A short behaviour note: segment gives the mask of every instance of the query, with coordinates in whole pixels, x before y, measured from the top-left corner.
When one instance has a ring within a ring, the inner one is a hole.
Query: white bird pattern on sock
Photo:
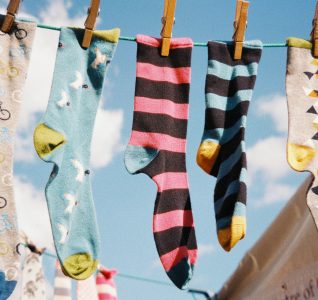
[[[92,68],[97,69],[97,66],[106,62],[107,60],[107,56],[106,54],[102,54],[99,48],[95,48],[96,57],[92,64],[91,63]]]
[[[83,165],[77,160],[72,160],[72,163],[75,168],[77,171],[76,181],[81,182],[83,182],[85,174],[85,171]]]
[[[82,74],[78,71],[76,71],[76,80],[70,84],[71,87],[75,89],[78,89],[82,87],[84,82],[84,80]]]
[[[67,193],[65,193],[64,196],[66,200],[68,200],[69,203],[66,209],[65,208],[65,213],[73,214],[72,213],[72,212],[74,208],[77,203],[77,201],[74,195]]]
[[[64,91],[62,91],[61,96],[62,97],[61,100],[60,99],[57,103],[58,106],[62,108],[66,106],[69,102],[68,96],[66,92]]]
[[[68,230],[66,229],[64,225],[60,224],[57,225],[60,232],[61,236],[59,243],[62,244],[64,244],[66,240],[68,234]]]

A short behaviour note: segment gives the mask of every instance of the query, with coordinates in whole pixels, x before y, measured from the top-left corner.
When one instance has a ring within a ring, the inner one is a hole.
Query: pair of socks
[[[0,138],[1,145],[0,150],[0,300],[8,298],[15,288],[17,283],[20,265],[19,255],[17,251],[18,245],[20,240],[19,235],[14,197],[14,192],[12,184],[13,176],[13,164],[14,138],[18,122],[22,97],[22,91],[26,79],[36,26],[36,23],[16,22],[8,34],[0,33]],[[2,24],[4,16],[0,16],[0,24]]]
[[[307,203],[318,228],[318,154],[317,156],[318,147],[318,59],[312,55],[312,43],[303,39],[291,38],[288,41],[288,52],[286,82],[286,89],[288,104],[289,123],[288,134],[287,156],[289,165],[295,170],[300,172],[305,171],[311,172],[313,176],[313,182],[307,193]]]
[[[92,133],[97,110],[99,106],[105,75],[116,48],[119,36],[119,28],[107,31],[95,31],[91,44],[88,49],[82,49],[81,44],[84,33],[84,29],[62,28],[59,41],[51,93],[46,112],[34,133],[34,146],[41,160],[55,164],[45,190],[56,251],[63,271],[66,275],[78,280],[88,279],[97,270],[100,243],[90,181],[90,153]]]
[[[160,40],[148,36],[137,35],[137,68],[132,133],[125,154],[125,165],[130,174],[145,173],[156,183],[158,189],[153,218],[153,234],[160,259],[167,274],[178,288],[185,288],[192,275],[193,268],[197,257],[197,248],[190,200],[188,180],[185,161],[186,139],[189,104],[189,90],[190,86],[192,41],[188,39],[172,39],[169,57],[161,57],[160,52]],[[228,251],[245,235],[246,175],[246,161],[244,137],[247,111],[256,79],[257,69],[262,50],[261,41],[245,43],[241,60],[233,61],[233,46],[211,41],[208,45],[209,57],[208,73],[206,81],[206,113],[205,128],[201,144],[198,151],[197,160],[200,167],[209,174],[217,177],[214,199],[219,242]]]

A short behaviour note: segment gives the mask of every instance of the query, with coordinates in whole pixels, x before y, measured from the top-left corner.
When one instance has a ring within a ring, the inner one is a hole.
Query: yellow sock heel
[[[289,165],[295,170],[298,171],[304,171],[308,165],[312,160],[314,157],[316,153],[315,149],[305,145],[299,145],[291,143],[288,143],[287,150],[287,156]]]
[[[206,141],[202,142],[197,152],[197,156],[196,160],[198,165],[207,173],[210,174],[211,171],[214,165],[220,151],[221,146],[218,144],[211,141]]]
[[[63,145],[66,141],[64,136],[60,133],[48,127],[44,124],[39,124],[36,128],[34,132],[34,144],[36,151],[41,159],[42,158],[43,158],[51,153],[57,148]]]

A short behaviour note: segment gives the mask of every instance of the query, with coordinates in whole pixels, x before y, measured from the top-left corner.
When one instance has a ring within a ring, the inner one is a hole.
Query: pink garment
[[[98,299],[101,300],[118,300],[117,291],[117,290],[113,277],[117,274],[117,270],[109,270],[104,267],[101,267],[96,277],[96,284],[98,295]]]

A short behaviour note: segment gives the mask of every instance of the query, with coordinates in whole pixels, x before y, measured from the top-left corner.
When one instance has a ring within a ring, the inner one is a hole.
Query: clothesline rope
[[[117,276],[120,277],[133,280],[145,282],[155,284],[172,287],[174,287],[175,286],[171,283],[153,279],[143,277],[132,275],[121,273],[117,273]],[[41,254],[43,255],[52,258],[57,259],[57,256],[53,254],[46,251],[46,250]],[[189,291],[189,292],[193,299],[197,300],[197,299],[194,293]],[[22,243],[20,244],[26,248],[29,246],[26,244]]]
[[[140,277],[138,276],[121,273],[117,273],[117,276],[120,277],[135,280],[152,283],[162,285],[174,287],[174,286],[172,283],[156,280],[148,278]],[[52,258],[57,259],[57,256],[45,250],[42,254],[43,255]],[[26,248],[29,246],[26,244],[22,243],[20,244]]]
[[[263,46],[265,48],[274,48],[283,47],[287,47],[287,46],[286,42],[282,43],[264,43]],[[60,31],[62,29],[59,27],[57,27],[45,24],[37,24],[37,27],[45,29],[52,30]],[[122,36],[121,35],[119,39],[125,41],[129,41],[133,42],[136,40],[135,37],[131,37]],[[194,42],[194,46],[197,47],[207,47],[207,43],[205,42]]]

